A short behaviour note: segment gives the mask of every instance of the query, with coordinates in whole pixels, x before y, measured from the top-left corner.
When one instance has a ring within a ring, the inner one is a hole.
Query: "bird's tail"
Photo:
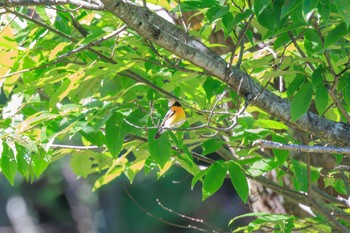
[[[163,134],[165,130],[161,128],[160,128],[154,138],[155,139],[157,139],[161,136],[162,132]]]

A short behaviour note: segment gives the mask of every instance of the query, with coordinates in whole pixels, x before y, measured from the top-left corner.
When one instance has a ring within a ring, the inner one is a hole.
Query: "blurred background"
[[[0,176],[0,206],[4,209],[0,213],[0,233],[56,233],[60,232],[69,233],[113,233],[162,232],[172,233],[179,232],[228,232],[243,224],[247,224],[247,219],[243,219],[228,227],[229,221],[234,217],[249,211],[249,207],[243,204],[235,192],[229,179],[218,192],[203,202],[201,200],[201,184],[197,183],[193,190],[191,190],[191,176],[180,168],[174,166],[162,177],[158,181],[156,172],[152,172],[146,175],[143,171],[137,175],[132,185],[129,183],[126,177],[121,176],[110,183],[93,192],[92,185],[98,176],[91,176],[86,179],[78,179],[71,169],[69,163],[69,156],[50,165],[41,178],[32,183],[18,176],[14,186],[11,186],[1,173]],[[203,219],[204,223],[196,222]]]

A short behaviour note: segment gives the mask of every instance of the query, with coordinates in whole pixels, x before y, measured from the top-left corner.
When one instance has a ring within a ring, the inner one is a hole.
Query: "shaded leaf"
[[[324,47],[327,48],[331,45],[332,45],[340,40],[340,38],[341,38],[348,33],[348,29],[346,27],[345,23],[342,23],[338,25],[332,30],[328,33],[325,39]]]
[[[219,142],[214,138],[210,139],[209,139],[202,143],[203,150],[202,155],[207,155],[216,151],[222,146],[222,143]]]
[[[326,87],[322,84],[320,84],[319,86],[318,84],[315,94],[315,102],[316,108],[317,110],[320,115],[324,112],[328,105],[328,91]]]
[[[151,158],[158,164],[161,168],[165,166],[166,163],[170,160],[171,152],[171,145],[169,141],[167,132],[163,133],[158,139],[154,139],[155,135],[156,135],[157,129],[153,129],[148,131],[148,147]]]
[[[260,119],[259,119],[255,121],[254,124],[255,127],[260,127],[268,129],[286,130],[289,128],[284,124],[280,122],[274,120]]]
[[[338,11],[338,12],[343,19],[346,25],[346,29],[347,27],[349,30],[350,23],[350,2],[347,0],[334,0],[334,2]]]
[[[231,179],[233,185],[238,194],[245,204],[248,199],[249,189],[247,180],[244,174],[241,169],[240,165],[239,165],[233,161],[229,161],[225,164],[227,164],[228,169]]]
[[[290,14],[291,14],[292,11],[299,6],[302,2],[303,1],[297,0],[287,0],[285,1],[284,1],[281,11],[281,17],[280,17],[281,19]]]
[[[213,7],[209,9],[206,13],[206,16],[211,23],[215,21],[216,19],[220,18],[228,12],[229,8],[228,6],[216,6],[218,7]]]
[[[258,1],[254,1],[254,13],[258,16],[272,3],[271,0],[262,0]]]
[[[291,121],[295,121],[305,114],[309,108],[311,103],[312,97],[312,87],[311,83],[307,82],[302,85],[302,86],[292,99],[290,112],[291,110]]]
[[[227,170],[223,165],[223,162],[219,161],[217,161],[209,167],[206,175],[203,182],[202,191],[202,200],[206,199],[215,193],[222,185],[226,176]]]
[[[105,135],[106,141],[106,145],[109,151],[113,157],[118,156],[122,148],[124,137],[121,133],[120,130],[122,126],[123,121],[123,117],[121,113],[115,112],[109,118],[106,122],[106,129]]]
[[[318,4],[319,0],[304,0],[303,3],[303,13],[306,14],[315,9],[315,8]]]

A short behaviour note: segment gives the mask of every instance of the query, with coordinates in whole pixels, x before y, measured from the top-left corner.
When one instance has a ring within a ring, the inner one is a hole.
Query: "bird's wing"
[[[174,111],[170,109],[167,113],[163,119],[162,124],[161,122],[161,127],[165,127],[163,126],[168,127],[164,125],[168,119],[172,117],[175,113]]]

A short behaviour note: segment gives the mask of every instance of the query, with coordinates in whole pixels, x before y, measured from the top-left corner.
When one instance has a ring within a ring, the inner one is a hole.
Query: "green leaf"
[[[304,34],[305,38],[304,42],[304,46],[306,50],[307,53],[311,55],[315,52],[317,52],[321,50],[322,48],[322,42],[316,31],[313,29],[307,29]]]
[[[349,28],[350,24],[350,4],[349,0],[334,0],[334,2],[338,11],[338,12],[343,19],[345,23],[347,28]]]
[[[36,177],[40,177],[40,176],[42,173],[48,166],[51,159],[51,155],[43,151],[37,153],[32,156],[33,164],[33,169],[36,176]]]
[[[328,19],[329,19],[330,11],[330,0],[321,0],[318,5],[317,7],[318,9],[319,14],[320,14],[322,19],[327,23]]]
[[[300,162],[296,160],[292,159],[292,165],[291,169],[294,173],[293,182],[294,186],[297,191],[302,191],[306,192],[307,190],[308,185],[307,168],[306,164]],[[319,170],[312,167],[310,167],[310,181],[312,182],[316,182],[320,176],[320,172]]]
[[[288,150],[274,149],[272,150],[275,157],[275,158],[279,164],[283,164],[287,159],[289,155],[289,151]],[[272,140],[278,142],[283,143],[287,143],[287,140],[285,138],[275,134],[272,135]]]
[[[99,131],[95,132],[95,131],[92,127],[88,126],[86,126],[81,130],[80,129],[79,133],[90,142],[94,145],[101,146],[103,146],[104,142],[104,138],[103,134]]]
[[[236,14],[232,23],[233,25],[234,26],[241,22],[243,20],[247,18],[254,13],[253,12],[253,11],[249,9],[247,9],[242,13],[240,12]]]
[[[276,19],[274,17],[270,17],[275,13],[273,8],[274,7],[270,6],[266,8],[265,8],[257,18],[259,23],[264,27],[269,30],[272,31],[274,30],[276,23]]]
[[[281,33],[276,39],[274,43],[273,48],[276,50],[282,46],[286,45],[287,44],[291,41],[291,39],[288,34],[287,32],[283,32],[285,33]]]
[[[119,166],[117,167],[116,167],[107,174],[103,176],[102,176],[96,180],[95,185],[94,183],[93,191],[97,190],[97,189],[106,184],[107,184],[118,177],[123,173],[124,169],[124,168]]]
[[[156,135],[157,129],[153,129],[148,131],[148,147],[151,158],[162,168],[164,167],[166,163],[170,160],[171,154],[171,145],[168,138],[168,134],[167,132],[162,134],[158,139],[154,139],[155,135]]]
[[[187,1],[181,2],[181,5],[180,4],[173,9],[174,12],[178,12],[180,11],[179,7],[181,6],[181,10],[182,12],[186,12],[199,10],[218,6],[218,2],[215,0],[198,1],[194,0],[189,0]]]
[[[225,86],[218,80],[211,77],[207,77],[204,83],[203,82],[203,87],[205,91],[207,98],[207,100],[210,100],[214,95],[215,97],[218,93],[222,93],[222,92],[225,88]]]
[[[272,78],[280,76],[283,76],[296,74],[300,74],[300,71],[292,70],[285,70],[287,71],[281,70],[277,70],[275,71],[271,71],[267,72],[261,77],[259,79],[260,82],[265,82],[271,79]]]
[[[263,174],[266,172],[271,170],[279,165],[281,163],[271,160],[273,159],[260,159],[252,164],[249,168],[248,171],[251,176],[255,177]]]
[[[234,17],[232,13],[231,12],[227,12],[224,16],[223,14],[222,20],[223,26],[225,37],[226,38],[227,38],[229,34],[233,31],[234,23]]]
[[[218,140],[214,138],[212,138],[202,143],[203,150],[202,155],[207,155],[216,151],[222,146],[222,143],[218,142]]]
[[[345,23],[342,23],[338,25],[332,30],[328,33],[325,39],[324,47],[327,48],[331,45],[332,45],[338,41],[345,35],[349,32],[348,31],[346,27]]]
[[[143,158],[139,158],[133,161],[128,165],[126,171],[125,169],[124,173],[127,177],[129,179],[130,183],[133,183],[133,181],[136,175],[144,168],[146,159],[147,156],[143,156]]]
[[[2,146],[1,161],[0,159],[1,165],[0,167],[2,172],[7,179],[10,183],[12,185],[14,185],[14,182],[17,169],[17,163],[15,158],[14,153],[12,149],[5,140],[4,142],[3,140]]]
[[[193,188],[198,181],[202,181],[203,183],[203,176],[206,175],[206,174],[208,170],[209,169],[207,169],[199,171],[197,174],[196,173],[192,179],[191,184],[191,189],[193,189]]]
[[[241,165],[239,165],[233,161],[227,161],[226,163],[228,167],[228,169],[231,179],[231,181],[235,189],[240,197],[245,204],[248,199],[249,189],[247,180],[240,166]]]
[[[296,76],[288,86],[287,91],[287,95],[290,99],[293,96],[297,89],[299,89],[299,88],[305,80],[305,79],[304,75],[298,74]]]
[[[71,44],[71,43],[66,42],[62,42],[58,44],[57,45],[54,49],[53,48],[49,56],[49,59],[50,61],[56,59],[58,54],[59,53],[63,51],[67,46]]]
[[[274,120],[258,119],[254,122],[254,127],[259,127],[267,129],[285,130],[289,129],[288,128],[287,126],[280,122]]]
[[[106,141],[106,145],[109,151],[113,157],[117,157],[120,152],[122,148],[124,137],[125,136],[121,134],[120,130],[123,122],[123,115],[115,111],[106,122],[106,130],[105,135]]]
[[[328,91],[326,87],[322,84],[319,84],[317,88],[315,94],[315,102],[316,108],[319,114],[322,115],[327,107],[328,105]]]
[[[312,86],[310,82],[306,82],[299,90],[295,95],[292,100],[291,105],[291,110],[290,108],[291,114],[291,121],[295,121],[305,114],[308,110],[311,103],[312,97]]]
[[[213,22],[217,19],[220,18],[228,12],[229,8],[227,5],[225,6],[219,6],[211,8],[206,12],[206,16],[211,24]]]
[[[202,200],[206,199],[215,193],[222,185],[226,176],[227,170],[223,165],[223,161],[217,161],[209,167],[206,175],[203,182],[202,191]]]
[[[270,6],[272,2],[270,1],[272,0],[260,0],[258,1],[254,1],[254,14],[255,12],[256,16],[258,16],[269,6]]]
[[[18,165],[17,169],[21,175],[27,179],[32,178],[33,180],[34,176],[34,171],[32,167],[32,158],[31,160],[32,155],[32,151],[31,151],[27,148],[17,143],[15,143],[16,150],[17,152],[16,156],[17,164]]]
[[[318,4],[319,0],[304,0],[303,3],[303,11],[304,15],[305,15],[315,9]]]
[[[317,86],[321,84],[322,84],[323,78],[323,73],[324,69],[322,65],[319,65],[314,72],[313,72],[311,77],[313,89],[316,90]]]
[[[42,6],[38,6],[37,8],[36,6],[36,11],[43,20],[48,23],[50,22],[52,26],[53,22],[54,23],[57,13],[55,9],[50,8]]]
[[[93,169],[94,160],[91,158],[94,158],[95,154],[95,152],[86,150],[88,151],[77,151],[73,152],[70,160],[70,164],[74,173],[78,176],[80,176],[84,178],[88,177],[87,176],[95,171],[95,169]]]
[[[347,77],[346,82],[345,88],[343,90],[344,99],[346,103],[350,106],[350,74],[348,74],[346,75],[345,73],[344,78]]]
[[[303,25],[306,25],[308,19],[306,17],[309,15],[304,15],[303,12],[302,8],[302,4],[301,4],[295,8],[296,9],[292,11],[290,17],[292,23],[293,21],[293,26],[297,26],[299,27]],[[286,18],[288,17],[290,16],[286,16]]]
[[[299,6],[302,2],[303,1],[297,0],[285,0],[282,7],[281,12],[281,17],[280,17],[281,19],[290,14],[291,14],[292,11]]]
[[[197,164],[193,161],[193,157],[192,157],[190,152],[187,146],[185,144],[182,148],[182,151],[185,153],[180,153],[176,156],[176,160],[180,165],[183,168],[188,172],[193,175],[199,174],[200,170]]]
[[[302,191],[306,192],[307,190],[307,172],[305,164],[302,164],[296,160],[293,159],[292,162],[292,169],[294,173],[294,178],[293,176],[294,183],[293,181],[294,186],[297,191]]]

